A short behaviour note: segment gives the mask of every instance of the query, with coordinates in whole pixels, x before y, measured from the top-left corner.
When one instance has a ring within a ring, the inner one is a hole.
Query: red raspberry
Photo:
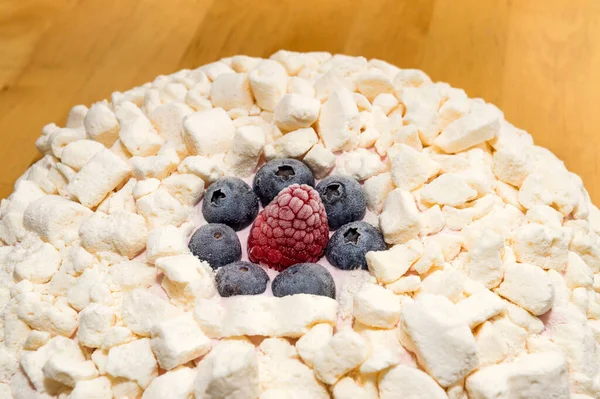
[[[326,213],[317,191],[307,185],[294,184],[280,191],[270,204],[259,214],[252,225],[248,240],[248,254],[251,261],[257,263],[262,262],[274,270],[282,271],[295,264],[307,262],[316,262],[323,254],[329,239],[329,231]]]

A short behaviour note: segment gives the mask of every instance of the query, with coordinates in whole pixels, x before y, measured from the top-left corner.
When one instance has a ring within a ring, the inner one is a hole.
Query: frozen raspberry
[[[274,270],[282,271],[295,264],[309,262],[316,262],[323,254],[329,240],[327,215],[318,193],[311,186],[294,184],[282,190],[264,210],[256,218],[250,232],[248,240],[248,254],[250,260],[257,263],[262,262]]]

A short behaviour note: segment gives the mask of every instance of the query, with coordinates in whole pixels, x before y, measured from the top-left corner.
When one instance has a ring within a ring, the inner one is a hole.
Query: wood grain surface
[[[565,161],[570,170],[580,174],[596,204],[600,201],[599,150],[600,138],[600,1],[565,0],[198,0],[0,0],[0,198],[11,194],[14,181],[38,155],[34,145],[42,126],[50,122],[63,123],[72,105],[90,103],[108,97],[112,91],[127,89],[153,79],[157,75],[197,66],[234,54],[267,56],[281,48],[300,51],[318,50],[380,58],[400,66],[423,69],[433,78],[465,89],[470,96],[481,97],[499,106],[513,124],[533,134],[537,144],[547,147]]]

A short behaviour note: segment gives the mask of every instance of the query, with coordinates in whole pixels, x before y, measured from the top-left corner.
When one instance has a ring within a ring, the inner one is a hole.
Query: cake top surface
[[[35,145],[44,156],[20,177],[11,196],[0,203],[0,398],[145,398],[224,398],[235,399],[336,398],[600,398],[600,212],[592,203],[580,179],[549,151],[534,144],[530,135],[506,122],[500,109],[413,69],[400,69],[381,60],[317,52],[301,53],[278,51],[267,60],[239,55],[163,77],[89,106],[77,105],[71,110],[65,127],[47,124]]]

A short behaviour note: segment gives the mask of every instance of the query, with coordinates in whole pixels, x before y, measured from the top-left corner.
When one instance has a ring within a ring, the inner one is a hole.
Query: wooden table
[[[0,0],[0,198],[10,194],[14,181],[37,155],[34,143],[43,125],[53,121],[62,124],[70,107],[76,104],[88,104],[108,96],[115,90],[124,90],[152,79],[157,75],[203,64],[228,55],[240,54],[267,56],[281,48],[301,51],[318,50],[380,58],[404,67],[424,69],[434,80],[445,81],[496,104],[504,110],[508,120],[533,134],[537,143],[549,148],[565,161],[569,168],[582,176],[592,197],[600,202],[600,134],[597,129],[600,122],[600,2],[571,0],[220,0]]]

